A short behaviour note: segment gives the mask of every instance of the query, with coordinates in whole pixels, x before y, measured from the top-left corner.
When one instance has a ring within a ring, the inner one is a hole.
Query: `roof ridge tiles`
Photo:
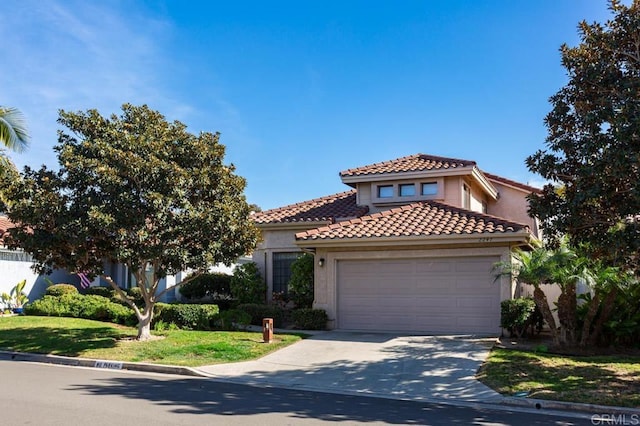
[[[475,167],[477,163],[475,161],[418,153],[399,158],[348,169],[339,173],[340,177],[394,173],[429,170],[443,168],[447,169],[449,168],[473,166]]]

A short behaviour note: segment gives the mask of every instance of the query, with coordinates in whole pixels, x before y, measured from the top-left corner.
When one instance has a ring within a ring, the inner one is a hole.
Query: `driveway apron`
[[[497,393],[476,380],[475,374],[487,356],[495,338],[479,338],[467,336],[406,336],[372,333],[333,331],[313,336],[255,361],[208,366],[197,368],[211,377],[233,382],[257,385],[353,394],[368,394],[381,397],[416,400],[451,399],[466,401],[487,401],[499,397]]]

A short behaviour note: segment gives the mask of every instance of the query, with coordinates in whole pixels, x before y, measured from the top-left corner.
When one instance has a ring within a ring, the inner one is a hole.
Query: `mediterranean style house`
[[[342,171],[339,178],[352,189],[348,191],[257,213],[252,217],[264,236],[253,255],[267,283],[269,298],[276,292],[287,292],[291,263],[303,252],[313,253],[315,261],[315,294],[314,307],[327,310],[330,328],[337,329],[436,333],[480,333],[495,334],[500,332],[500,301],[514,297],[515,286],[509,278],[496,279],[491,269],[496,261],[509,261],[512,248],[529,245],[533,239],[541,238],[537,221],[527,215],[527,196],[538,189],[482,171],[474,161],[418,154]]]

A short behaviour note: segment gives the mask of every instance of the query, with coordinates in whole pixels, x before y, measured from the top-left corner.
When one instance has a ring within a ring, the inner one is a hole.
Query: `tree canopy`
[[[124,104],[120,116],[103,117],[96,109],[83,112],[60,112],[58,122],[69,130],[60,131],[56,150],[60,168],[56,172],[44,166],[40,170],[25,169],[22,178],[9,185],[7,195],[11,201],[10,219],[21,225],[11,231],[8,240],[12,247],[20,247],[32,254],[38,270],[43,271],[59,268],[101,276],[118,290],[117,284],[104,270],[105,261],[126,265],[133,275],[145,301],[144,310],[130,301],[139,319],[139,338],[147,338],[154,304],[165,291],[158,291],[159,279],[187,270],[203,272],[216,263],[231,263],[254,248],[258,233],[249,217],[250,209],[244,197],[245,180],[234,173],[234,166],[223,164],[225,148],[219,141],[219,134],[204,132],[196,136],[188,132],[185,125],[177,121],[169,123],[163,115],[144,106]]]
[[[614,17],[604,24],[581,22],[579,26],[580,43],[577,47],[561,46],[562,64],[567,71],[570,81],[550,99],[553,108],[544,121],[548,130],[545,150],[540,150],[526,160],[528,168],[551,182],[540,193],[530,195],[530,213],[541,219],[547,236],[557,240],[563,235],[568,235],[573,244],[585,244],[595,257],[603,259],[610,265],[637,269],[640,258],[640,188],[638,184],[640,173],[640,0],[635,0],[628,6],[611,0],[610,9]]]

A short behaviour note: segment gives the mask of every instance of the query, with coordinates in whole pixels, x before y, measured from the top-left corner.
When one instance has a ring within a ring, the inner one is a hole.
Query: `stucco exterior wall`
[[[488,214],[500,217],[520,223],[528,225],[532,234],[539,238],[541,237],[536,220],[528,215],[528,202],[526,198],[527,194],[523,191],[495,182],[493,182],[494,186],[498,189],[500,196],[498,200],[488,204]]]
[[[495,256],[499,257],[501,261],[507,261],[510,257],[510,247],[505,246],[497,247],[463,248],[418,249],[404,250],[356,250],[352,251],[323,248],[318,248],[315,254],[314,289],[314,299],[313,308],[324,309],[329,317],[328,327],[331,329],[336,327],[338,297],[337,292],[337,260],[371,259],[402,259],[413,258]],[[496,285],[500,285],[500,300],[511,299],[514,295],[516,285],[507,277],[502,277],[496,281]],[[320,258],[324,259],[324,267],[319,267],[317,262]]]
[[[31,268],[33,264],[29,255],[21,251],[13,251],[0,248],[0,293],[5,293],[9,294],[12,288],[20,281],[26,280],[26,285],[24,291],[31,302],[43,296],[48,284],[47,279],[55,283],[68,283],[78,286],[80,281],[77,275],[70,275],[66,271],[58,270],[49,275],[43,275],[35,273]],[[1,309],[5,307],[0,303]]]

